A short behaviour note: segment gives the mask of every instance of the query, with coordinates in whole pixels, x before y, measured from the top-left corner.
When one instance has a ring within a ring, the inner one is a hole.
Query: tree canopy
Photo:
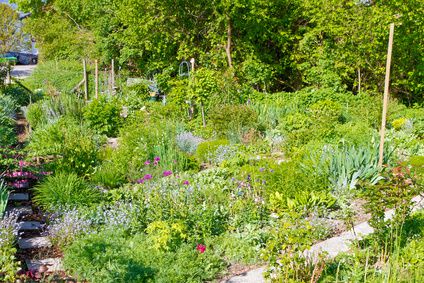
[[[214,0],[210,1],[168,0],[16,0],[21,10],[32,12],[32,17],[27,20],[27,28],[35,37],[41,50],[41,58],[48,59],[79,58],[85,56],[101,58],[106,62],[112,58],[119,59],[120,64],[134,71],[147,74],[171,68],[176,75],[178,63],[193,56],[202,67],[217,70],[232,70],[239,81],[262,91],[294,91],[306,86],[323,87],[357,92],[361,82],[361,90],[381,91],[383,87],[385,61],[388,37],[388,26],[392,21],[396,24],[392,80],[392,93],[410,103],[422,101],[424,74],[424,2],[420,0],[401,1],[391,0],[360,1],[356,0],[343,1],[335,0]]]
[[[19,15],[8,5],[0,2],[0,16],[1,14],[0,21],[0,55],[5,53],[16,47],[20,43],[21,35],[21,30],[19,26]]]

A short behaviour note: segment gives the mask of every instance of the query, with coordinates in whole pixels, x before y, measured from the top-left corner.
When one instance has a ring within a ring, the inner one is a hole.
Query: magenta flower
[[[137,182],[139,184],[143,184],[144,183],[144,179],[138,179]]]
[[[156,156],[155,158],[154,156],[154,161],[159,162],[160,161],[160,157]]]
[[[163,176],[165,177],[169,176],[173,174],[172,171],[168,170],[163,172]]]
[[[151,162],[150,161],[150,160],[146,160],[144,163],[144,165],[148,166],[148,164],[149,166]]]
[[[202,244],[198,244],[196,247],[196,250],[200,252],[200,253],[204,253],[206,249],[206,246]]]
[[[158,162],[156,161],[155,160],[153,165],[156,166],[158,165]]]
[[[186,180],[182,183],[185,185],[189,185],[190,184],[188,180]]]
[[[144,180],[148,180],[152,179],[152,175],[150,174],[146,174],[143,178]]]

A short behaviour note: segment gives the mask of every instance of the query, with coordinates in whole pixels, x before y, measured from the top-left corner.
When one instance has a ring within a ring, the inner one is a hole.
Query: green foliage
[[[117,100],[112,99],[107,101],[106,97],[102,97],[99,99],[94,100],[87,105],[84,109],[84,118],[87,122],[90,127],[100,134],[104,134],[110,137],[115,137],[118,133],[119,128],[122,123],[122,119],[120,116],[121,109],[120,105]]]
[[[142,234],[127,238],[118,231],[111,231],[87,236],[75,242],[65,250],[64,257],[64,264],[79,280],[86,279],[90,281],[111,282],[202,282],[206,280],[214,279],[218,273],[224,267],[222,261],[210,251],[208,246],[204,253],[197,252],[196,245],[184,244],[178,249],[176,253],[158,250],[152,246],[150,241]]]
[[[61,117],[65,115],[74,119],[81,122],[83,113],[83,102],[79,99],[73,95],[67,94],[62,94],[58,96],[47,97],[34,103],[29,105],[26,112],[26,117],[32,128],[32,129],[36,129],[37,127],[46,126],[56,123]]]
[[[308,282],[312,276],[313,270],[313,264],[302,254],[309,249],[312,243],[312,226],[308,221],[297,216],[293,211],[292,213],[284,215],[280,218],[276,220],[275,227],[272,229],[270,237],[263,252],[262,257],[265,261],[269,262],[269,268],[266,275],[276,281],[295,282]]]
[[[387,172],[386,179],[382,181],[377,185],[369,188],[365,191],[365,195],[368,201],[367,208],[368,212],[371,213],[370,225],[375,229],[375,238],[381,241],[386,238],[388,231],[395,231],[395,233],[399,233],[406,220],[409,218],[411,211],[411,201],[413,197],[420,194],[423,190],[422,186],[416,184],[408,167],[398,166]],[[385,211],[389,208],[395,209],[395,214],[392,220],[385,220]]]
[[[0,26],[4,27],[0,30],[0,56],[10,51],[18,46],[20,42],[22,35],[22,31],[19,27],[19,14],[11,7],[5,3],[0,3],[0,13],[2,16],[0,22]],[[0,85],[2,85],[3,81],[2,79]]]
[[[47,177],[43,182],[36,186],[34,191],[35,193],[34,201],[39,205],[45,209],[52,212],[61,208],[90,206],[92,204],[100,202],[101,198],[99,191],[91,187],[80,177],[73,173],[61,173],[59,172],[52,176]]]
[[[251,107],[243,105],[219,105],[210,110],[209,119],[210,122],[217,135],[220,137],[224,137],[232,133],[236,134],[241,135],[245,133],[251,129],[255,129],[257,125],[257,114]]]
[[[154,221],[149,224],[146,229],[147,234],[152,241],[155,248],[159,250],[174,250],[181,245],[182,242],[187,238],[186,229],[183,223],[176,222],[170,223],[163,221]]]
[[[69,60],[53,60],[39,63],[29,78],[26,79],[26,83],[32,90],[41,90],[42,92],[52,96],[69,93],[82,79],[82,65],[81,61]],[[63,44],[72,45],[65,41]]]
[[[86,125],[82,125],[69,117],[65,117],[60,119],[55,123],[37,129],[32,133],[28,147],[31,156],[54,156],[53,162],[57,170],[69,172],[74,172],[80,175],[84,175],[92,172],[94,166],[97,162],[98,143],[93,133]]]
[[[16,277],[16,273],[20,265],[16,258],[16,254],[17,250],[15,246],[15,227],[17,224],[17,217],[14,215],[1,215],[0,220],[0,243],[1,241],[0,250],[0,280],[4,282],[14,282]]]
[[[2,218],[7,206],[9,194],[9,190],[7,186],[4,181],[5,180],[0,179],[0,219]]]
[[[214,155],[214,154],[219,147],[224,145],[228,145],[230,141],[223,139],[218,140],[206,141],[199,144],[196,150],[196,158],[201,162],[210,162]]]
[[[17,104],[15,100],[11,97],[4,94],[0,91],[0,146],[9,146],[15,143],[16,139],[14,129],[15,124],[14,122],[15,112],[17,109]]]

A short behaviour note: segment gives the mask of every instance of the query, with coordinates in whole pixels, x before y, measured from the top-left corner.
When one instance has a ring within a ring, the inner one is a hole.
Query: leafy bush
[[[16,254],[17,250],[15,247],[15,241],[17,234],[17,224],[18,216],[14,214],[7,214],[3,217],[0,217],[0,281],[7,282],[14,282],[16,275],[16,273],[20,265],[16,258]]]
[[[110,137],[115,137],[118,133],[119,128],[122,123],[122,119],[120,116],[121,109],[120,105],[116,99],[107,100],[105,96],[90,102],[84,109],[84,118],[88,123],[90,127],[100,134],[104,134]]]
[[[255,111],[251,107],[244,105],[219,105],[210,110],[209,119],[212,126],[216,133],[220,137],[224,137],[230,133],[235,133],[241,135],[245,133],[248,130],[256,128],[258,119]]]
[[[72,207],[88,206],[100,202],[101,196],[99,191],[91,187],[82,179],[73,173],[58,173],[54,175],[47,177],[47,179],[40,183],[34,190],[35,194],[34,201],[39,205],[49,211],[55,211],[56,209]]]
[[[56,169],[68,172],[75,172],[81,175],[92,173],[93,169],[97,162],[98,141],[97,138],[87,126],[79,123],[73,119],[68,117],[60,118],[56,123],[46,125],[33,131],[30,140],[28,147],[31,155],[41,157],[45,156],[54,157],[53,162]]]
[[[85,279],[91,281],[110,282],[202,282],[215,278],[218,272],[223,269],[223,262],[207,247],[203,253],[196,250],[196,245],[184,244],[174,253],[158,250],[154,248],[144,235],[137,235],[127,238],[118,231],[107,231],[97,234],[89,235],[75,242],[64,251],[64,265],[80,280]]]
[[[77,121],[82,121],[82,110],[84,102],[73,95],[63,94],[59,96],[48,97],[33,104],[29,105],[26,112],[26,116],[32,128],[35,129],[38,127],[50,124],[56,123],[59,119],[65,115]]]
[[[224,146],[229,144],[228,140],[221,139],[221,140],[206,141],[199,144],[196,151],[196,156],[199,161],[204,162],[211,162],[217,149],[221,146]]]

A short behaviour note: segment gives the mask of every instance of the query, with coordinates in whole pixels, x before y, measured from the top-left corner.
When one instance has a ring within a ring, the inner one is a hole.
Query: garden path
[[[357,225],[352,229],[343,233],[338,236],[331,238],[316,244],[306,253],[309,256],[315,257],[322,252],[327,252],[329,257],[333,258],[340,253],[349,251],[351,243],[356,240],[361,240],[363,237],[373,233],[373,229],[368,222],[364,222]],[[263,275],[266,268],[262,266],[261,268],[255,269],[233,277],[223,282],[228,283],[262,283],[266,282]],[[413,205],[413,212],[424,208],[424,196],[420,195],[415,197],[412,199]],[[388,210],[385,214],[385,219],[387,220],[392,218],[394,214],[394,210]]]
[[[16,130],[19,143],[15,149],[17,152],[15,159],[19,166],[19,170],[7,172],[7,178],[12,188],[9,198],[7,212],[16,214],[18,218],[18,223],[17,228],[19,237],[17,242],[18,246],[17,258],[26,264],[26,276],[32,279],[38,279],[47,274],[56,274],[62,270],[62,266],[58,251],[53,246],[49,239],[45,234],[46,225],[45,218],[42,211],[32,203],[32,193],[31,189],[37,182],[38,176],[35,169],[40,164],[34,164],[23,161],[24,157],[23,149],[25,140],[27,137],[26,127],[27,123],[22,113],[17,113]]]

